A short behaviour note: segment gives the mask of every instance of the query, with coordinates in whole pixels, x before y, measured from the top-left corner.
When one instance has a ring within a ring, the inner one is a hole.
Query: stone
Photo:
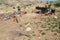
[[[28,27],[27,26],[26,31],[31,31],[31,29],[32,28]]]

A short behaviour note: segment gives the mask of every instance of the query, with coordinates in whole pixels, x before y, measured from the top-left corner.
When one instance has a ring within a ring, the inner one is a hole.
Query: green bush
[[[54,6],[59,7],[60,7],[60,2],[58,2],[54,4]]]
[[[20,10],[21,10],[20,6],[17,6],[17,9]]]
[[[15,7],[12,8],[15,9]]]
[[[47,40],[46,38],[45,40]]]
[[[48,8],[51,8],[51,4],[52,6],[51,2],[49,5],[48,3]]]
[[[47,33],[43,32],[40,34],[44,35]]]

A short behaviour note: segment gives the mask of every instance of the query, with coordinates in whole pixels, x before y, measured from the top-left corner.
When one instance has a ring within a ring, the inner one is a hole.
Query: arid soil
[[[28,7],[24,10],[27,11],[27,14],[21,15],[23,16],[19,16],[17,17],[18,21],[18,24],[14,18],[6,19],[8,20],[2,19],[0,19],[0,40],[60,40],[60,18],[57,14],[57,16],[52,15],[48,16],[50,15],[47,16],[43,15],[41,17],[41,14],[38,14],[31,12],[34,11],[34,7],[32,5],[31,9],[30,7]],[[29,8],[30,8],[30,9],[29,10]]]

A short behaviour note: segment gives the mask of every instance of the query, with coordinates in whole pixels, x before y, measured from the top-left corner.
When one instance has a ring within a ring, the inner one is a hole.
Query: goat
[[[51,9],[50,14],[54,14],[55,16],[55,9]]]
[[[37,6],[36,8],[37,10],[41,10],[41,14],[42,13],[47,15],[50,14],[50,15],[54,14],[55,16],[55,9],[53,9],[46,7],[41,7]],[[40,11],[38,11],[35,13],[40,13]],[[50,13],[48,13],[48,12],[49,12]],[[48,14],[46,14],[46,13],[47,13]]]
[[[45,13],[49,11],[47,7],[41,7],[37,6],[36,8],[37,10],[41,10],[41,13],[45,14]]]

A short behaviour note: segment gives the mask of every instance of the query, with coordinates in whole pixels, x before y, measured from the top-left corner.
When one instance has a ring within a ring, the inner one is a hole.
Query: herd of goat
[[[47,13],[48,14],[52,14],[50,15],[55,14],[55,9],[50,8],[46,7],[41,7],[37,6],[36,9],[40,11],[35,12],[37,13],[46,14]]]
[[[22,11],[18,10],[18,12],[8,13],[4,13],[0,14],[0,19],[3,20],[1,19],[8,20],[6,19],[16,18],[16,16],[20,16],[26,14],[27,12]],[[40,10],[34,13],[43,14],[47,14],[45,13],[50,14],[52,14],[50,15],[55,14],[55,9],[53,9],[45,7],[40,7],[38,6],[34,9]]]

